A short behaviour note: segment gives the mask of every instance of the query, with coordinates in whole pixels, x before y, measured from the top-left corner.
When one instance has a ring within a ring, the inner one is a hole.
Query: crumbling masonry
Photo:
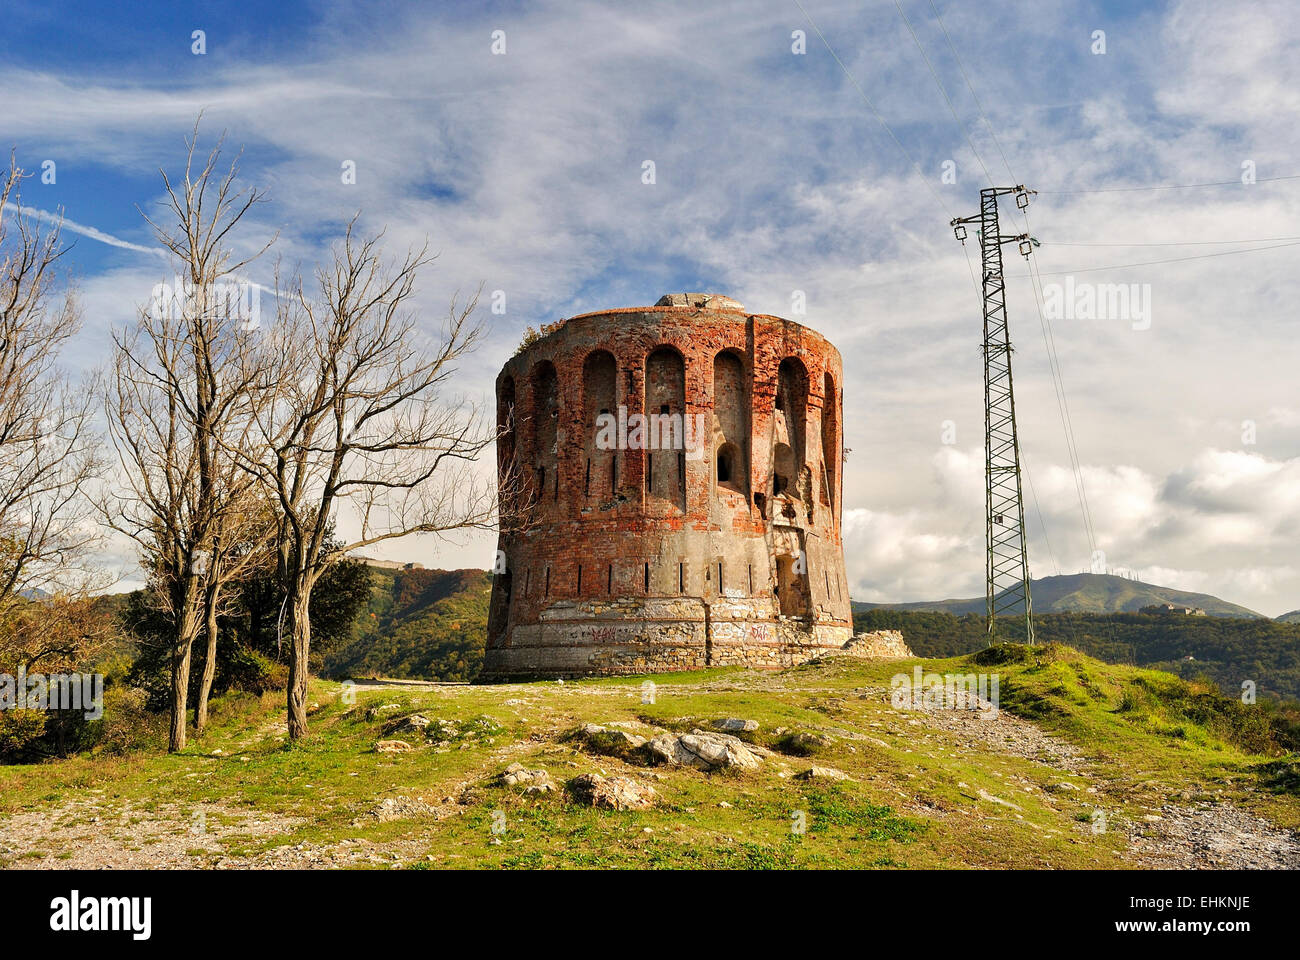
[[[674,294],[654,306],[608,310],[571,318],[508,360],[497,380],[498,464],[503,483],[520,476],[533,499],[533,522],[520,533],[503,532],[499,544],[505,563],[494,580],[482,680],[657,672],[717,665],[789,666],[842,647],[851,636],[850,604],[842,551],[842,370],[839,352],[817,333],[788,319],[747,313],[733,299],[699,294]]]

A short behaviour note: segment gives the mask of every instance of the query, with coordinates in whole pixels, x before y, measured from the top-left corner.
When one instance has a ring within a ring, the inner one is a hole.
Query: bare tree
[[[83,595],[90,584],[84,562],[99,537],[88,492],[100,469],[99,442],[91,427],[92,392],[73,383],[57,366],[58,353],[79,328],[80,316],[73,290],[55,294],[55,268],[64,251],[58,222],[43,232],[39,218],[22,207],[20,195],[23,172],[12,155],[7,173],[0,171],[0,634],[12,633],[2,627],[10,612],[27,597]]]
[[[225,461],[228,503],[216,513],[207,561],[209,567],[203,601],[203,630],[206,637],[206,648],[195,707],[195,731],[198,736],[205,731],[208,719],[208,707],[215,674],[220,617],[225,611],[225,601],[235,583],[266,560],[274,545],[275,521],[265,502],[258,498],[255,477],[248,472],[235,467],[236,461],[231,457]],[[249,402],[255,402],[256,393],[250,393]]]
[[[255,528],[265,514],[249,508],[255,479],[237,466],[236,453],[248,446],[265,377],[258,364],[256,319],[230,302],[239,298],[235,274],[267,248],[237,262],[229,246],[230,233],[263,195],[259,190],[237,188],[237,160],[223,175],[216,171],[223,143],[219,140],[203,162],[196,162],[197,122],[187,150],[183,181],[175,187],[163,170],[169,221],[165,226],[142,214],[178,265],[177,287],[155,296],[130,329],[114,334],[112,365],[103,385],[111,437],[122,467],[121,493],[105,502],[106,521],[138,542],[152,586],[175,631],[172,638],[170,751],[184,749],[192,646],[201,629],[209,629],[209,666],[215,662],[216,615],[226,586],[243,571],[253,554],[234,547],[260,535]]]
[[[439,342],[424,337],[410,308],[418,272],[431,261],[426,247],[409,253],[400,263],[385,264],[379,246],[382,235],[358,240],[353,219],[328,265],[316,271],[317,298],[311,300],[295,278],[277,301],[280,308],[275,329],[265,342],[272,356],[279,360],[275,401],[260,406],[262,456],[248,462],[278,506],[277,567],[284,594],[284,615],[291,642],[287,699],[289,736],[296,739],[306,734],[306,696],[311,635],[309,613],[312,590],[328,567],[348,552],[386,540],[417,534],[444,534],[492,525],[495,501],[491,485],[474,473],[473,463],[495,437],[481,428],[478,410],[445,393],[458,360],[475,347],[483,328],[470,320],[478,298],[461,307],[453,300]],[[338,530],[338,542],[330,546],[330,529]]]

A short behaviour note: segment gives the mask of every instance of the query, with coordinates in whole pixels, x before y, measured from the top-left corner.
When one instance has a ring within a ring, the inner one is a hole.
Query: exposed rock
[[[411,744],[402,740],[389,739],[391,740],[378,740],[374,748],[377,753],[394,753],[410,751],[414,749]]]
[[[841,654],[867,659],[896,659],[911,658],[916,656],[907,645],[900,631],[894,630],[881,630],[857,634],[843,645]]]
[[[607,778],[593,773],[579,775],[568,781],[568,789],[576,801],[590,806],[618,810],[648,810],[657,803],[658,797],[653,788],[628,778],[619,777]]]
[[[417,713],[401,718],[395,718],[387,723],[383,729],[384,734],[389,735],[396,733],[413,733],[423,736],[431,721],[423,715]]]
[[[786,734],[777,745],[783,752],[803,756],[811,755],[832,745],[834,741],[831,737],[818,733],[803,731],[799,731]]]
[[[655,737],[645,747],[646,756],[653,762],[688,766],[708,772],[730,768],[753,769],[761,765],[761,758],[742,741],[730,735],[696,729],[689,734],[678,735],[666,734]]]
[[[822,779],[840,781],[853,781],[852,777],[838,769],[816,765],[812,765],[806,770],[796,775],[796,779],[807,780]]]
[[[988,792],[981,788],[977,791],[980,798],[988,802],[1007,807],[1021,812],[1022,808],[1016,804],[998,797]]]
[[[384,713],[400,709],[400,705],[396,703],[389,703],[385,704],[373,706],[366,709],[364,718],[368,721],[372,721]]]
[[[1228,803],[1210,803],[1187,805],[1170,803],[1160,806],[1158,819],[1121,823],[1119,829],[1127,835],[1131,851],[1140,866],[1163,869],[1297,869],[1300,865],[1300,831],[1282,829]]]
[[[647,743],[646,738],[619,729],[615,729],[595,724],[588,723],[578,729],[574,735],[591,751],[598,754],[629,760],[634,759],[641,748]]]
[[[507,767],[498,777],[498,783],[503,786],[512,787],[523,785],[526,794],[536,794],[552,792],[556,787],[548,772],[543,769],[528,770],[521,764],[516,762]]]
[[[738,718],[725,718],[712,721],[710,725],[714,730],[730,733],[749,732],[757,731],[760,725],[757,721]]]
[[[411,819],[423,817],[431,817],[435,819],[442,817],[446,813],[443,809],[422,799],[413,797],[396,797],[383,799],[372,811],[381,822],[400,819]]]

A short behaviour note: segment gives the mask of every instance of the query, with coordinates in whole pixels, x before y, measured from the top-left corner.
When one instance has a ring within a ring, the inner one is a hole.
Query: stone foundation
[[[547,609],[537,624],[519,624],[511,633],[508,645],[497,648],[478,679],[482,682],[670,672],[734,665],[771,669],[788,667],[842,650],[852,633],[848,627],[830,622],[814,623],[805,618],[772,617],[762,603],[739,601],[709,604],[698,598],[624,598],[612,601],[560,602]]]

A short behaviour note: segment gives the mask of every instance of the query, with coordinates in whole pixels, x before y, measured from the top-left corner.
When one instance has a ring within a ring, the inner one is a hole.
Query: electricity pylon
[[[999,231],[999,196],[1015,193],[1018,208],[1025,209],[1033,192],[1022,186],[982,188],[979,215],[951,220],[957,239],[966,244],[966,224],[978,225],[982,265],[983,341],[985,404],[986,498],[986,626],[989,645],[997,642],[996,622],[999,615],[1024,616],[1026,643],[1035,643],[1021,480],[1020,452],[1017,436],[1012,371],[1012,347],[1008,330],[1001,244],[1017,241],[1021,253],[1028,259],[1033,241],[1027,234],[1001,235]]]

